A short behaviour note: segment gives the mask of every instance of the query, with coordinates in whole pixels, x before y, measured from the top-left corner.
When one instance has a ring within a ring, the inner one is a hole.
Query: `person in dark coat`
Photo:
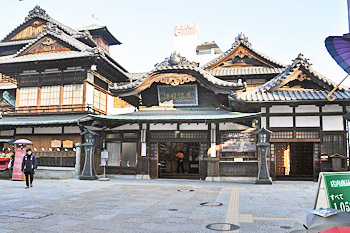
[[[36,157],[33,153],[32,155],[32,150],[29,148],[27,148],[26,151],[26,155],[23,157],[21,171],[25,174],[26,180],[26,189],[30,188],[29,187],[29,176],[30,178],[30,187],[33,187],[33,182],[35,170],[37,167],[37,162]]]

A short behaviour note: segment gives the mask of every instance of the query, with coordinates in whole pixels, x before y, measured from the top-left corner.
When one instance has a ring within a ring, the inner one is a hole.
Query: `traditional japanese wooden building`
[[[77,120],[90,113],[99,114],[116,114],[122,111],[133,111],[134,107],[119,98],[112,95],[108,88],[114,83],[128,80],[127,71],[112,58],[109,53],[109,46],[121,44],[105,27],[94,25],[79,30],[75,30],[57,21],[51,17],[40,7],[36,6],[25,19],[23,23],[17,27],[0,41],[0,62],[1,92],[3,97],[1,101],[0,138],[26,138],[32,141],[39,157],[66,156],[73,157],[67,165],[63,161],[63,166],[74,166],[75,161],[74,144],[81,141],[80,130],[77,124]]]
[[[151,72],[132,75],[134,81],[125,85],[119,84],[110,89],[114,94],[137,106],[138,112],[116,116],[93,116],[98,124],[112,126],[106,132],[106,143],[110,151],[117,152],[110,173],[122,168],[123,151],[130,147],[129,141],[134,143],[132,152],[126,152],[132,156],[132,163],[128,155],[124,166],[134,166],[133,172],[140,174],[150,174],[152,178],[165,177],[169,174],[174,173],[175,161],[174,155],[177,150],[184,150],[188,155],[187,172],[199,173],[202,178],[221,176],[255,176],[257,171],[257,159],[256,152],[250,151],[248,145],[244,150],[233,146],[237,141],[250,142],[241,132],[248,132],[252,120],[257,117],[256,113],[261,112],[259,125],[273,131],[269,159],[270,173],[274,179],[281,178],[317,179],[318,173],[322,168],[321,157],[326,158],[335,154],[347,156],[346,122],[342,117],[349,107],[350,91],[342,86],[334,95],[338,98],[330,103],[326,97],[336,84],[313,70],[308,60],[301,53],[288,67],[272,59],[252,47],[245,35],[240,33],[230,49],[209,63],[201,67],[175,54],[156,66]],[[193,157],[197,161],[199,170],[193,170],[197,165],[193,164]],[[343,169],[347,167],[344,160]]]

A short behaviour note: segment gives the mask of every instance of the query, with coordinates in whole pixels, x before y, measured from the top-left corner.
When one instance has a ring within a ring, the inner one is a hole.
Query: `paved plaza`
[[[288,232],[293,223],[305,215],[308,210],[312,209],[317,188],[317,183],[313,182],[279,181],[269,185],[209,182],[186,180],[136,180],[115,178],[108,182],[94,181],[81,181],[76,179],[64,180],[34,180],[34,187],[27,190],[24,189],[25,183],[20,181],[0,180],[0,196],[1,200],[0,219],[0,233],[11,232],[250,232]]]

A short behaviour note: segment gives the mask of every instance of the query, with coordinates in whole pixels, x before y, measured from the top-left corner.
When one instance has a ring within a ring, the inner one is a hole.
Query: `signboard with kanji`
[[[323,207],[324,208],[332,208],[338,210],[345,211],[350,213],[350,172],[326,172],[320,173],[319,184],[319,189],[317,195],[315,204],[315,208]]]
[[[189,85],[180,85],[176,86],[166,85],[159,85],[157,86],[158,90],[158,97],[159,105],[162,106],[197,106],[198,104],[198,96],[197,85],[191,84]]]

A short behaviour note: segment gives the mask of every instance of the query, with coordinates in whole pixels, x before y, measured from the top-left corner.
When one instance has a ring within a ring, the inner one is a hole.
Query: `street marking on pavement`
[[[263,221],[296,221],[300,219],[296,218],[282,217],[281,217],[253,217],[254,220]]]
[[[229,204],[227,210],[225,221],[225,223],[233,224],[239,226],[240,221],[239,208],[239,188],[235,188],[237,187],[231,189],[231,192]],[[226,231],[227,231],[231,230],[226,226],[224,227],[228,229],[222,229]],[[232,232],[239,233],[239,229]]]
[[[240,214],[240,222],[249,223],[253,223],[254,221],[253,222],[253,218],[252,214]]]

